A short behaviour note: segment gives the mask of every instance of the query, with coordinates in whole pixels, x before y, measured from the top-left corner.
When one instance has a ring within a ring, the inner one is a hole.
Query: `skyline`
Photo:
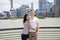
[[[14,8],[14,9],[19,8],[22,4],[25,5],[23,4],[28,5],[30,6],[28,7],[31,7],[31,3],[34,3],[34,9],[38,9],[39,5],[39,1],[38,3],[39,0],[23,0],[25,1],[21,0],[16,1],[18,0],[14,0],[13,4]],[[5,11],[9,11],[10,9],[10,0],[0,0],[0,12]],[[46,1],[53,2],[53,0],[52,0],[48,0]]]

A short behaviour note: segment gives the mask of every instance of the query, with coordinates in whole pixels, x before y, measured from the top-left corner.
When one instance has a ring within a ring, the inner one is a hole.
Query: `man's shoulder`
[[[35,17],[35,19],[40,19],[37,17]]]

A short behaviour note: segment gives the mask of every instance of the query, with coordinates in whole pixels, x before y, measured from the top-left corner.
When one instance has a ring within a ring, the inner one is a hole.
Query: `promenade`
[[[38,40],[60,40],[60,18],[47,18],[45,19],[40,19],[40,28],[38,34]],[[8,19],[9,20],[0,20],[0,40],[21,40],[21,36],[23,28],[22,29],[23,25],[23,21],[22,23],[23,19],[12,20]]]
[[[23,19],[19,19],[13,20],[7,19],[9,20],[0,20],[0,29],[7,28],[19,28],[23,27]],[[60,24],[60,18],[44,18],[46,19],[42,19],[38,20],[40,21],[40,27],[54,27],[58,26],[59,28]]]

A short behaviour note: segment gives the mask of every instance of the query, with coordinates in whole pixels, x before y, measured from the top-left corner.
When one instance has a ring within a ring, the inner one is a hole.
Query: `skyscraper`
[[[59,16],[58,7],[59,6],[55,5],[52,7],[52,10],[53,16],[58,17]]]
[[[54,5],[56,5],[56,0],[54,0]]]
[[[31,3],[31,9],[33,9],[33,3]]]
[[[47,11],[47,5],[46,0],[39,0],[39,9],[41,13],[41,15],[42,13],[44,17],[45,16]]]
[[[46,12],[47,9],[46,4],[46,0],[39,0],[39,10],[41,11],[45,10]]]
[[[47,12],[49,13],[51,8],[52,8],[52,3],[47,1],[48,0],[39,0],[39,8],[40,12],[44,14],[45,17]]]
[[[15,11],[13,7],[13,0],[10,0],[11,7],[10,12],[10,16],[13,17],[15,16],[15,13],[14,15]]]
[[[18,9],[20,9],[21,15],[21,16],[25,16],[24,15],[29,13],[30,10],[29,5],[23,5]]]
[[[18,8],[14,11],[16,12],[16,16],[19,17],[21,16],[21,13],[19,8]]]
[[[54,4],[58,6],[58,13],[60,16],[60,0],[54,0]]]
[[[8,11],[3,11],[3,13],[5,13],[7,17],[10,17],[10,12]]]
[[[46,7],[47,5],[47,12],[50,12],[50,10],[52,7],[52,2],[48,2],[47,0],[46,4],[47,3]]]

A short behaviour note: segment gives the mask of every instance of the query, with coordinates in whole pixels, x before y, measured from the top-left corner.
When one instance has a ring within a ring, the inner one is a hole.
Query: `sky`
[[[14,9],[18,8],[23,4],[29,5],[30,7],[31,3],[34,3],[34,9],[38,9],[39,5],[38,0],[13,0],[14,2],[13,3]],[[10,0],[0,0],[0,12],[5,11],[9,11],[10,9]],[[53,0],[52,0],[48,0],[46,1],[53,2]]]

